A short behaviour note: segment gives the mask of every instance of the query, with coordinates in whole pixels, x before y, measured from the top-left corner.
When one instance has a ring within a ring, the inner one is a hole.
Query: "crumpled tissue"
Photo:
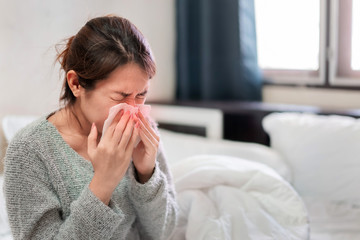
[[[149,105],[138,104],[135,106],[129,105],[125,103],[121,103],[119,104],[114,106],[110,108],[109,112],[108,117],[105,121],[103,126],[102,135],[103,136],[108,128],[110,126],[118,112],[123,109],[125,114],[126,111],[128,111],[132,114],[138,113],[139,110],[145,118],[149,118],[150,116],[151,106]]]

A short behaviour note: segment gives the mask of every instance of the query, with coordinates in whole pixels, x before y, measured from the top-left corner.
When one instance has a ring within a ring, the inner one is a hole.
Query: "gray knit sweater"
[[[4,190],[11,229],[15,239],[79,239],[83,240],[92,239],[166,239],[170,234],[175,226],[177,211],[174,190],[167,164],[160,148],[159,148],[154,174],[146,184],[139,184],[134,177],[134,167],[132,163],[126,174],[114,192],[109,206],[102,203],[90,190],[88,186],[93,176],[93,168],[91,163],[83,158],[65,142],[55,127],[44,116],[19,132],[10,143],[5,158],[5,173]]]

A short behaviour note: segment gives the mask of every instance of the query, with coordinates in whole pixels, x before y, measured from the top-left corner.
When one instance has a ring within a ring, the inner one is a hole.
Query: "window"
[[[355,14],[360,12],[360,0],[337,0],[331,2],[330,23],[330,44],[329,48],[332,54],[329,57],[329,68],[330,72],[329,79],[331,85],[339,86],[360,86],[360,21],[359,14]]]
[[[258,58],[259,65],[263,69],[264,75],[270,82],[303,85],[322,85],[347,86],[360,85],[360,0],[255,0]]]
[[[352,46],[353,52],[351,60],[351,65],[353,70],[358,71],[360,71],[360,13],[360,1],[352,1],[353,4],[352,9]]]

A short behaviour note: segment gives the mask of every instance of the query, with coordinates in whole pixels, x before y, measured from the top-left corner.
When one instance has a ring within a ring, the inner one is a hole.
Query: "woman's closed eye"
[[[119,99],[121,98],[114,98],[110,97],[111,100],[116,102],[120,102],[124,100],[124,98]]]
[[[129,93],[126,93],[122,92],[116,95],[120,95],[121,96],[112,97],[110,98],[114,101],[120,102],[125,100],[127,98],[131,96],[133,94]],[[145,91],[136,95],[136,98],[140,99],[144,99],[146,97],[147,93],[147,91]]]
[[[120,102],[124,100],[132,94],[128,94],[122,93],[114,97],[109,97],[114,101]]]
[[[145,98],[147,93],[147,91],[144,92],[137,95],[137,98]]]

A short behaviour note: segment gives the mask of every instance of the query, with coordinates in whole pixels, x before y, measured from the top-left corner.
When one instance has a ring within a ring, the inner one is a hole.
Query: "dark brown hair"
[[[91,90],[95,88],[96,83],[107,78],[111,72],[120,66],[130,63],[136,63],[152,78],[156,70],[155,62],[148,43],[139,30],[128,20],[124,18],[116,16],[106,16],[92,19],[85,24],[76,35],[69,38],[63,50],[57,49],[58,54],[56,59],[61,65],[62,70],[65,72],[65,76],[60,101],[62,101],[67,105],[72,105],[76,99],[69,87],[67,82],[66,73],[70,70],[75,70],[79,79],[79,83],[85,90]]]

